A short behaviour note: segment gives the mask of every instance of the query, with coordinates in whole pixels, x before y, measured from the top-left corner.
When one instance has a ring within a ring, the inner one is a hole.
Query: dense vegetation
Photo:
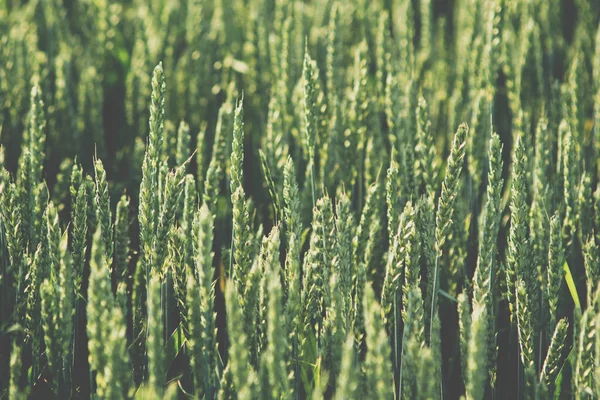
[[[79,398],[368,399],[594,398],[600,396],[600,28],[600,2],[593,0],[359,0],[355,1],[195,0],[1,0],[0,11],[0,398]]]

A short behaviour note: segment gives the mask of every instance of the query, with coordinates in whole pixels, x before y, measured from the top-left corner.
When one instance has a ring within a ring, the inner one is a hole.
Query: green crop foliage
[[[0,0],[0,398],[81,399],[170,398],[221,399],[600,399],[600,2],[596,0],[305,0]]]

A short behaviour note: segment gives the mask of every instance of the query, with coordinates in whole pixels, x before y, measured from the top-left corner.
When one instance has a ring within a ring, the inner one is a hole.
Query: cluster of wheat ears
[[[0,5],[0,398],[386,399],[599,398],[600,387],[600,3],[595,0],[309,0],[1,0]]]

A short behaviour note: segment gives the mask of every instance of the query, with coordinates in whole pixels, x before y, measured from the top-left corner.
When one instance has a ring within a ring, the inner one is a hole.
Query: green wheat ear
[[[315,66],[306,49],[305,52],[303,66],[304,102],[304,116],[305,132],[306,136],[305,140],[309,161],[311,182],[313,206],[316,206],[315,181],[315,150],[317,134],[317,87],[318,83],[317,81],[318,77],[315,72]]]
[[[215,334],[216,330],[214,308],[215,290],[213,280],[213,256],[212,247],[213,241],[214,219],[205,203],[194,215],[193,226],[193,263],[188,265],[186,293],[187,322],[189,326],[188,340],[190,347],[190,359],[194,370],[195,390],[198,395],[204,394],[208,398],[214,398],[218,386],[217,377],[217,346]]]
[[[569,326],[567,319],[561,319],[556,325],[548,350],[546,358],[543,365],[540,377],[540,381],[544,382],[549,389],[553,388],[556,377],[560,371],[565,360],[564,348],[566,344],[568,324]]]
[[[464,123],[459,126],[454,137],[451,152],[447,162],[446,175],[442,184],[442,190],[438,202],[435,226],[435,249],[437,254],[435,260],[432,276],[429,278],[434,282],[431,286],[431,304],[427,304],[425,308],[426,312],[426,317],[429,321],[429,331],[427,334],[428,338],[433,335],[432,329],[434,316],[438,311],[438,292],[440,284],[440,266],[439,264],[445,242],[450,230],[454,208],[454,203],[457,196],[460,183],[460,179],[466,151],[466,139],[469,127]]]
[[[547,296],[550,315],[549,326],[553,326],[556,318],[559,296],[559,292],[562,282],[564,274],[564,264],[565,260],[564,251],[562,240],[562,230],[558,213],[550,219],[550,239],[548,255],[548,281]]]
[[[508,296],[512,313],[514,319],[516,308],[516,302],[515,297],[516,289],[515,282],[520,281],[529,289],[533,275],[532,267],[529,263],[531,254],[528,236],[528,230],[527,221],[528,217],[527,190],[527,162],[525,145],[523,139],[517,137],[516,149],[514,154],[510,209],[511,211],[511,222],[509,235],[508,262],[506,271]],[[535,289],[528,293],[531,296],[535,296]],[[529,306],[528,304],[521,304],[522,310]],[[531,312],[536,311],[532,308]],[[522,292],[525,293],[525,287]]]
[[[164,345],[163,322],[163,308],[161,304],[162,280],[158,273],[152,273],[149,279],[149,284],[147,290],[147,298],[148,328],[147,335],[148,375],[148,385],[159,393],[162,393],[162,388],[166,379],[164,367],[164,353],[162,350]]]
[[[231,192],[235,192],[235,190],[243,185],[243,168],[244,154],[243,105],[243,93],[236,103],[233,128],[233,136],[231,158],[231,164],[230,175],[231,183],[230,182]]]
[[[225,298],[228,314],[227,325],[228,331],[232,339],[229,347],[229,363],[228,365],[231,369],[232,380],[236,391],[239,397],[248,398],[255,388],[257,378],[256,373],[250,364],[250,356],[248,348],[248,339],[246,334],[242,325],[243,317],[238,294],[239,289],[235,288],[235,283],[229,280],[225,290]]]
[[[150,129],[148,145],[149,156],[151,160],[153,169],[158,168],[158,163],[161,159],[161,152],[163,147],[165,110],[165,92],[166,88],[165,81],[165,77],[162,62],[160,62],[154,69],[151,82],[152,90],[151,94],[150,117],[149,123]]]
[[[23,390],[21,387],[21,374],[22,359],[21,361],[23,345],[19,343],[17,339],[13,339],[11,347],[10,364],[10,381],[8,391],[10,398],[21,400],[27,399],[27,390]]]
[[[126,350],[126,328],[125,321],[120,307],[116,306],[111,287],[109,266],[108,266],[101,225],[99,224],[93,237],[90,265],[90,281],[88,292],[87,315],[90,321],[87,326],[90,367],[96,371],[97,395],[102,396],[120,396],[128,395],[132,384],[131,373],[129,369],[129,358]]]
[[[488,361],[487,363],[487,354],[488,346],[486,342],[488,331],[488,311],[487,304],[474,303],[471,318],[469,338],[467,347],[466,380],[466,390],[467,398],[478,399],[483,399],[486,385]]]
[[[353,335],[348,335],[343,347],[343,351],[339,375],[336,381],[336,392],[334,398],[337,400],[342,400],[355,398],[357,396],[358,382],[358,378],[357,380],[358,373],[355,356],[354,339]]]
[[[112,213],[107,178],[105,169],[101,160],[97,159],[94,164],[95,174],[95,204],[99,217],[103,232],[105,232],[105,249],[109,262],[109,264],[112,263],[114,245],[113,240]]]
[[[270,263],[266,267],[265,277],[267,281],[268,305],[266,320],[267,327],[266,332],[266,337],[267,345],[263,353],[262,358],[267,366],[266,366],[270,391],[273,398],[283,398],[288,397],[290,393],[289,382],[286,363],[286,355],[288,347],[287,336],[285,333],[285,320],[281,318],[283,307],[283,295],[280,280],[279,247],[279,230],[275,226],[268,238],[269,245],[267,250],[266,259]]]
[[[366,388],[369,395],[381,399],[393,397],[393,383],[391,363],[391,351],[387,335],[385,331],[382,315],[381,308],[375,299],[374,293],[371,287],[367,285],[365,291],[363,305],[366,335],[366,343],[369,350],[367,353],[365,361],[366,377]]]

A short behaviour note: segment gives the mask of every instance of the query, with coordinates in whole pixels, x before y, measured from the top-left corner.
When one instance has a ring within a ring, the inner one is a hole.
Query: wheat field
[[[0,399],[411,399],[600,399],[600,2],[596,0],[371,0],[0,0]]]

